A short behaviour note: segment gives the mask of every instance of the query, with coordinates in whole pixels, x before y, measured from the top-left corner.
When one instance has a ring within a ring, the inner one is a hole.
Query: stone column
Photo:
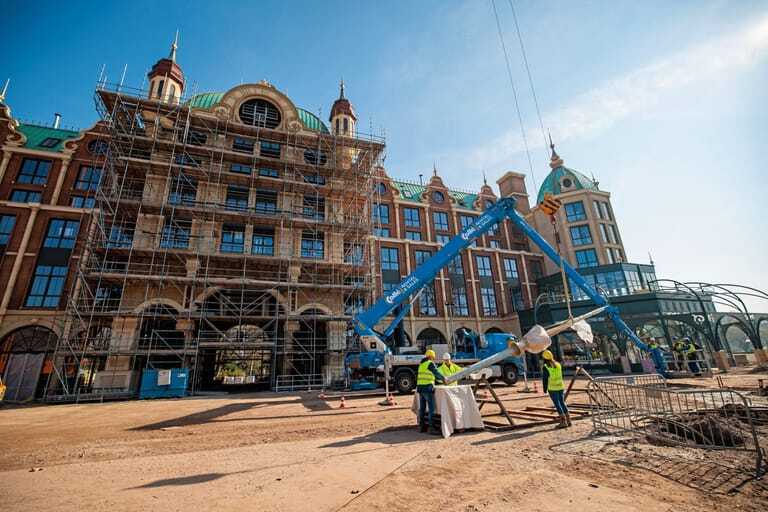
[[[51,204],[54,205],[58,204],[58,200],[62,190],[63,183],[71,161],[70,158],[64,158],[61,163],[60,171],[56,182],[53,194],[51,200]]]
[[[284,336],[282,364],[281,375],[292,375],[292,368],[291,361],[293,356],[294,344],[294,338],[295,334],[299,329],[299,322],[294,320],[290,320],[285,322],[284,332]]]

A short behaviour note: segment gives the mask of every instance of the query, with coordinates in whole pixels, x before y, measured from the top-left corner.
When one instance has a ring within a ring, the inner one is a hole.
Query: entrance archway
[[[418,334],[417,339],[417,345],[422,353],[425,351],[427,346],[437,344],[447,344],[446,340],[443,334],[437,329],[429,327],[423,330]]]
[[[28,326],[16,330],[7,335],[0,343],[0,371],[7,386],[5,400],[9,401],[20,402],[30,401],[43,395],[47,380],[53,369],[52,358],[57,342],[57,335],[49,329],[41,326]]]

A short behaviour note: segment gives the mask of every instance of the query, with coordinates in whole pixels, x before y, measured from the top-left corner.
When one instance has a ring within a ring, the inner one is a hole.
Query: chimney
[[[61,114],[59,113],[55,113],[54,116],[54,120],[53,127],[54,129],[58,129],[60,124],[61,116]]]

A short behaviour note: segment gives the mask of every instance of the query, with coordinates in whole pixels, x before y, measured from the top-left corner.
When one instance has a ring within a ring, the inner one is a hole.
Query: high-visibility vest
[[[429,367],[432,361],[428,360],[418,365],[417,384],[418,386],[427,385],[434,385],[435,381],[435,375],[430,371]]]
[[[554,367],[547,365],[544,366],[548,373],[547,388],[548,391],[560,391],[565,389],[562,372],[562,368],[560,363],[554,362],[555,366]]]
[[[441,364],[438,370],[443,376],[447,377],[452,375],[461,371],[462,369],[461,367],[451,362],[451,363],[447,364],[445,363]],[[453,382],[447,385],[458,386],[458,382]]]

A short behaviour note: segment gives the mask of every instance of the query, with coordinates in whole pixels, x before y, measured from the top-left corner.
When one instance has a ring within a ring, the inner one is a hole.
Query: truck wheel
[[[416,388],[416,381],[414,372],[409,369],[401,369],[394,375],[394,383],[396,391],[401,394],[409,394]]]
[[[506,384],[510,386],[515,384],[518,379],[518,371],[517,367],[513,364],[508,364],[510,365],[505,365],[502,369],[502,378]]]

